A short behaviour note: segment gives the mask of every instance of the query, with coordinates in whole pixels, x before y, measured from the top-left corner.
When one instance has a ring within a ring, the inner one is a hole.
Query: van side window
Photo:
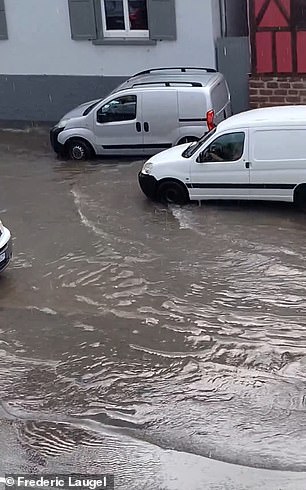
[[[137,103],[137,97],[134,95],[129,95],[125,96],[119,97],[108,102],[100,108],[97,112],[97,122],[100,123],[118,122],[136,119]]]
[[[199,162],[230,162],[239,160],[242,157],[244,148],[245,134],[244,132],[237,132],[235,133],[231,133],[225,134],[215,139],[199,156],[197,160]]]

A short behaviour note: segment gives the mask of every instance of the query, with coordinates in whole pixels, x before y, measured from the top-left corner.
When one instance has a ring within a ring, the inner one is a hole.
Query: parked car
[[[12,255],[12,247],[11,234],[9,230],[5,227],[3,225],[1,221],[0,222],[0,272],[2,272],[8,265],[11,259]]]
[[[288,106],[257,109],[235,115],[222,122],[199,141],[169,149],[154,156],[145,163],[139,175],[140,187],[148,197],[170,203],[184,203],[190,200],[227,199],[242,199],[296,202],[306,209],[306,105],[304,106]]]
[[[212,69],[200,68],[159,68],[149,70],[136,74],[118,87],[106,98],[85,103],[65,115],[55,127],[51,129],[50,136],[52,147],[58,153],[68,154],[70,158],[77,160],[87,159],[94,155],[107,155],[111,154],[124,155],[150,155],[178,144],[198,139],[214,125],[231,115],[231,106],[229,90],[223,75]]]

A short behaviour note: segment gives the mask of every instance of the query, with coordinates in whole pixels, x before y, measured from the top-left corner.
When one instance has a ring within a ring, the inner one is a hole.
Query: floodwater
[[[11,472],[33,473],[115,473],[116,490],[289,489],[306,489],[306,217],[291,205],[215,203],[166,208],[147,200],[138,188],[137,175],[143,161],[113,160],[78,163],[58,160],[50,150],[46,133],[31,132],[0,132],[1,166],[0,214],[3,221],[11,229],[14,239],[14,260],[0,279],[0,475]]]

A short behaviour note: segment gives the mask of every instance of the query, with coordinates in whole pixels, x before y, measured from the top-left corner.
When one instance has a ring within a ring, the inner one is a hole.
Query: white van
[[[231,106],[229,90],[223,75],[212,69],[202,68],[156,68],[139,73],[130,78],[104,99],[89,102],[81,105],[64,116],[56,126],[50,130],[50,138],[53,149],[59,153],[65,153],[75,160],[87,159],[94,155],[106,155],[110,154],[125,155],[150,155],[175,145],[197,140],[214,125],[231,115]]]
[[[304,106],[287,106],[256,109],[235,115],[222,122],[213,130],[197,142],[181,145],[157,154],[145,163],[139,175],[140,187],[148,197],[170,203],[183,203],[189,200],[230,199],[242,199],[296,202],[306,208],[306,105]]]

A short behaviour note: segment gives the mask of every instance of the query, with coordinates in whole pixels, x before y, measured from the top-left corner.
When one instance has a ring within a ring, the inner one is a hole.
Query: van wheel
[[[73,160],[81,161],[90,159],[92,156],[93,152],[91,147],[86,141],[79,139],[72,139],[67,142],[68,153],[70,158]]]
[[[185,144],[186,143],[190,143],[194,141],[198,141],[198,139],[200,138],[191,136],[187,136],[185,137],[184,137],[180,140],[179,141],[177,145]]]
[[[183,204],[187,203],[189,199],[187,191],[185,187],[178,182],[167,181],[169,182],[164,182],[159,185],[157,192],[157,200],[165,204]]]
[[[301,185],[295,190],[294,197],[294,202],[302,211],[306,212],[306,185]]]

